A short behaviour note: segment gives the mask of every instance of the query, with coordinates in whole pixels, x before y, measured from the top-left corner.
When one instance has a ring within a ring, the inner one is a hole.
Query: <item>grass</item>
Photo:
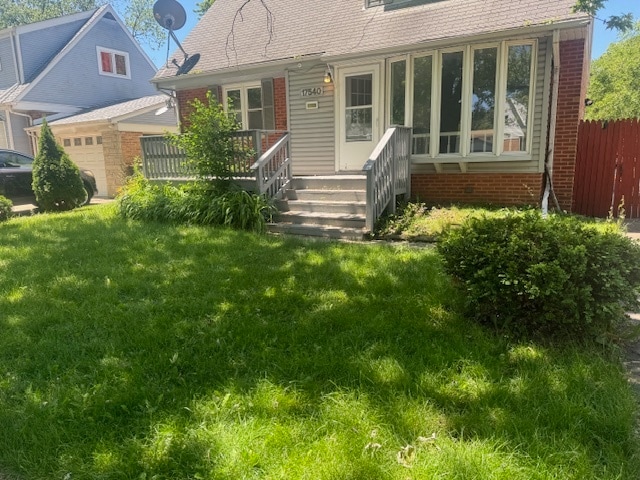
[[[511,341],[475,326],[457,314],[460,299],[442,273],[439,259],[432,249],[299,241],[217,229],[130,222],[117,218],[111,206],[99,206],[63,214],[14,219],[0,226],[0,477],[24,479],[531,479],[635,479],[640,468],[638,441],[633,432],[636,405],[615,352],[588,345],[559,348]]]
[[[376,228],[376,237],[394,240],[403,240],[436,241],[441,234],[449,228],[459,226],[466,220],[470,218],[477,218],[483,216],[496,217],[517,214],[521,211],[514,208],[488,208],[464,206],[438,207],[439,206],[430,207],[422,203],[408,203],[395,214],[382,218]],[[583,217],[584,224],[590,227],[599,229],[616,230],[620,231],[622,222],[589,218]]]

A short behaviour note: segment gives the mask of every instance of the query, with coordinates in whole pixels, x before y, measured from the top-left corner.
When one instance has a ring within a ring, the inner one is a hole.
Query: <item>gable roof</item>
[[[122,21],[110,5],[106,4],[94,10],[92,15],[73,37],[53,58],[27,87],[22,90],[15,100],[18,101],[22,98],[44,78],[61,60],[68,52],[72,50],[93,27],[106,15],[110,15],[119,24],[123,31],[129,38],[149,64],[156,70],[155,66],[150,58],[135,39],[132,36]]]
[[[324,59],[352,56],[424,44],[425,48],[430,44],[458,38],[488,35],[549,25],[549,30],[578,21],[587,22],[590,16],[571,12],[576,0],[438,0],[424,1],[419,5],[390,9],[383,6],[364,8],[364,0],[324,0],[320,2],[293,0],[265,1],[228,0],[214,2],[210,9],[182,43],[184,50],[191,54],[200,53],[201,59],[191,73],[203,73],[234,69],[242,69],[253,65],[287,59],[297,59],[312,55],[320,56]],[[155,81],[176,75],[175,66],[165,66],[156,74]],[[178,50],[174,56],[181,64],[182,56]]]
[[[49,122],[51,126],[97,122],[116,122],[127,118],[154,110],[161,106],[165,105],[168,98],[167,95],[161,94],[149,96],[89,110],[85,112]]]

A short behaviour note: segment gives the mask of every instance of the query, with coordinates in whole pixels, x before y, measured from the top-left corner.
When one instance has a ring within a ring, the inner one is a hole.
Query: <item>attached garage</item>
[[[131,172],[136,158],[141,156],[140,139],[141,135],[155,135],[178,131],[176,116],[174,108],[166,108],[168,97],[164,95],[156,95],[93,110],[61,119],[49,121],[49,125],[57,141],[78,167],[92,171],[96,178],[99,197],[114,197]],[[28,129],[35,136],[39,135],[39,126]]]

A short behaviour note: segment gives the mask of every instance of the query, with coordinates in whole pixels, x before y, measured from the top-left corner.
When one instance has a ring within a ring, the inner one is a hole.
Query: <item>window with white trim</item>
[[[130,73],[129,53],[110,49],[102,47],[97,47],[97,56],[99,73],[102,75],[111,76],[122,78],[131,78]]]
[[[448,155],[473,156],[527,155],[531,153],[531,138],[535,68],[536,41],[506,42],[435,51],[424,54],[415,54],[390,59],[388,67],[389,88],[388,125],[408,125],[413,127],[413,156],[431,158]]]
[[[242,128],[251,130],[263,128],[263,114],[262,89],[260,84],[235,85],[224,88],[224,106],[226,110],[235,115],[236,119],[242,126]]]

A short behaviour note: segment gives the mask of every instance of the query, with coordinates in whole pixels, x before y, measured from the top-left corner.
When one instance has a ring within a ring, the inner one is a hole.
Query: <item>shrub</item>
[[[575,218],[554,216],[544,219],[537,211],[500,218],[477,218],[468,220],[458,229],[451,229],[437,247],[444,260],[445,268],[466,291],[468,313],[479,321],[519,334],[603,335],[624,318],[624,312],[638,308],[637,290],[640,283],[640,246],[619,233],[587,228]]]
[[[234,171],[234,162],[244,162],[252,155],[252,151],[239,145],[233,135],[241,128],[235,116],[225,112],[223,107],[215,98],[211,92],[207,92],[206,102],[196,99],[191,103],[192,111],[189,117],[189,122],[183,134],[168,136],[170,142],[185,150],[188,160],[201,180],[215,182],[220,190],[228,188]]]
[[[8,199],[0,194],[0,221],[4,221],[8,219],[12,216],[12,209],[13,203]]]
[[[57,144],[45,118],[42,124],[38,152],[33,162],[32,187],[36,197],[36,202],[43,211],[61,211],[70,210],[84,203],[87,193],[84,188],[79,169],[70,159],[61,147]]]
[[[126,218],[145,220],[177,222],[205,225],[222,225],[252,231],[261,232],[265,230],[267,221],[274,211],[274,206],[262,196],[247,192],[233,187],[221,192],[208,183],[200,181],[176,186],[169,184],[158,185],[150,182],[137,172],[128,182],[118,196],[117,203],[120,214]]]

